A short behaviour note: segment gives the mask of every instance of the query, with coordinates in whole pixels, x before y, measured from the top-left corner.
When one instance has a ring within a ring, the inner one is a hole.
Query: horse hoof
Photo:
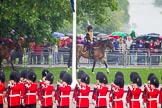
[[[110,72],[108,68],[107,69],[107,74],[111,73]]]
[[[107,72],[108,75],[110,72]]]

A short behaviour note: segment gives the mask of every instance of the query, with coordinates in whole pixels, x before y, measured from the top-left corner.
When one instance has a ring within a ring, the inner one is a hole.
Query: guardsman
[[[97,92],[97,88],[99,85],[99,77],[102,73],[103,75],[103,72],[97,72],[96,77],[96,85],[95,85],[93,90],[92,97],[93,103],[95,103],[95,101],[96,97],[95,97]]]
[[[42,89],[42,86],[44,83],[46,76],[49,72],[47,69],[44,69],[42,72],[42,79],[39,80],[39,84],[38,93],[38,97],[40,101],[41,99],[42,93],[41,95],[42,91],[41,93]]]
[[[161,108],[162,108],[162,86],[160,89],[159,102],[160,106],[161,104]]]
[[[24,97],[25,108],[36,108],[36,102],[37,98],[36,100],[37,90],[37,83],[35,82],[36,80],[36,75],[34,71],[33,70],[29,70],[31,71],[28,71],[27,79],[27,83],[25,85],[25,99]]]
[[[89,100],[90,86],[88,85],[90,82],[90,78],[87,74],[83,74],[81,78],[81,83],[79,87],[79,93],[77,97],[78,99],[76,105],[77,108],[88,108],[89,106]]]
[[[59,77],[59,81],[56,83],[58,83],[55,91],[54,98],[55,96],[55,101],[57,105],[58,108],[59,108],[58,104],[59,105],[58,103],[60,103],[60,97],[61,93],[59,87],[61,83],[62,85],[63,81],[63,76],[68,72],[64,71],[61,71]]]
[[[3,93],[5,89],[5,76],[3,71],[1,69],[0,71],[0,108],[3,108]]]
[[[99,77],[98,81],[99,79],[99,84],[97,86],[95,96],[94,95],[95,99],[94,97],[95,103],[95,107],[98,108],[107,108],[107,98],[106,100],[107,96],[108,90],[107,84],[108,84],[107,76],[106,78],[105,74],[101,74],[100,73]]]
[[[113,83],[112,85],[111,92],[112,90],[110,97],[110,101],[109,99],[110,103],[109,104],[110,108],[123,108],[123,102],[124,88],[124,80],[122,76],[116,76],[116,77],[114,81],[114,85]]]
[[[89,56],[92,57],[93,55],[93,27],[90,25],[88,25],[87,28],[87,32],[85,37],[87,46],[89,51]]]
[[[111,85],[111,89],[109,95],[109,103],[110,101],[109,106],[112,107],[112,103],[114,98],[114,90],[116,86],[113,82]],[[115,79],[119,76],[123,78],[123,82],[122,82],[124,85],[124,76],[122,72],[118,71],[117,71],[115,75]]]
[[[128,90],[126,96],[126,106],[129,108],[130,106],[132,94],[131,91],[130,86],[128,86]],[[138,76],[140,75],[136,72],[131,72],[130,75],[130,82],[133,82],[132,78],[133,80],[133,77]]]
[[[147,80],[147,84],[144,84],[144,88],[142,96],[144,106],[146,106],[148,102],[148,95],[146,94],[148,90],[146,89],[150,88],[150,82],[151,78],[155,76],[155,74],[154,73],[150,73],[148,76]]]
[[[148,102],[144,104],[146,108],[157,108],[158,105],[157,98],[159,95],[160,91],[158,89],[159,85],[159,81],[156,76],[152,76],[154,77],[151,77],[150,82],[150,86],[151,87],[147,88],[147,93],[146,93],[148,97]]]
[[[48,73],[45,79],[45,81],[43,85],[42,86],[42,96],[40,97],[42,97],[41,101],[41,105],[42,107],[40,108],[52,108],[53,104],[53,98],[52,100],[53,95],[52,95],[54,91],[54,88],[53,83],[54,77],[52,73]]]
[[[140,98],[139,100],[141,92],[140,86],[141,87],[142,86],[142,82],[140,76],[136,75],[134,75],[134,77],[133,75],[131,79],[132,83],[132,84],[128,86],[128,90],[129,89],[127,93],[127,96],[130,96],[125,98],[127,99],[126,100],[128,104],[127,103],[128,108],[130,107],[131,108],[140,108]],[[129,98],[131,99],[128,99]]]
[[[82,70],[79,70],[78,74],[77,72],[78,85],[77,83],[74,89],[73,98],[73,103],[76,103],[77,99],[77,96],[79,92],[79,87],[81,82],[81,78],[83,74],[84,74],[86,73]]]
[[[8,108],[19,108],[20,106],[21,101],[20,103],[21,96],[20,98],[21,91],[22,87],[21,89],[21,84],[19,83],[20,79],[20,75],[17,71],[13,71],[12,73],[11,71],[10,77],[9,84],[8,82],[8,87],[6,93],[6,99],[5,100],[8,104]]]
[[[60,83],[58,82],[60,93],[60,101],[58,101],[58,104],[59,108],[69,108],[70,104],[70,95],[71,87],[70,86],[72,82],[72,78],[70,74],[69,73],[65,73],[62,79],[62,83]]]
[[[20,74],[20,79],[19,83],[20,83],[22,89],[21,90],[21,108],[25,108],[24,103],[24,97],[25,93],[24,95],[25,87],[26,82],[27,84],[27,72],[29,71],[25,70],[22,70]]]

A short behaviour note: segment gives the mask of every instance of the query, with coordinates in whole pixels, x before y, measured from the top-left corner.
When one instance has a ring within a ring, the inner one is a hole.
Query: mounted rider
[[[85,37],[86,43],[86,45],[89,51],[89,56],[92,57],[93,57],[93,27],[90,25],[88,25],[87,28],[87,32]]]

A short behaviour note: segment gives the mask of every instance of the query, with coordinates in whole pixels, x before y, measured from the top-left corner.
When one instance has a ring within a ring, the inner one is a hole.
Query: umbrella
[[[56,38],[64,37],[65,35],[63,33],[55,32],[51,35]]]
[[[99,39],[101,39],[99,38],[105,39],[109,38],[107,36],[107,34],[100,33],[95,37]]]
[[[114,32],[113,31],[112,36],[116,36],[125,37],[127,36],[127,34],[123,32]]]

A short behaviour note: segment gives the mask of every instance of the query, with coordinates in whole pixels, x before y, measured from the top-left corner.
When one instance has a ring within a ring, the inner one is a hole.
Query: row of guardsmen
[[[53,84],[54,76],[52,73],[47,70],[42,70],[42,80],[40,80],[38,84],[36,81],[36,73],[32,70],[24,70],[20,72],[16,71],[11,72],[10,77],[7,88],[5,88],[5,77],[4,72],[0,69],[0,108],[3,108],[5,102],[8,106],[8,108],[36,108],[37,100],[41,107],[42,108],[52,108],[55,102],[58,108],[70,108],[70,97],[72,78],[70,74],[65,71],[61,71],[59,76],[60,80],[57,84],[56,89]],[[132,72],[130,75],[130,79],[131,83],[128,87],[128,90],[126,94],[126,106],[129,108],[140,108],[141,106],[140,99],[140,95],[142,95],[143,104],[145,108],[157,108],[158,104],[162,104],[162,86],[159,91],[159,82],[154,73],[150,73],[148,77],[148,84],[144,84],[144,90],[141,90],[142,82],[140,77],[137,72]],[[114,81],[111,85],[110,91],[108,96],[108,85],[107,87],[108,81],[106,75],[102,72],[98,72],[96,75],[96,80],[97,82],[93,90],[92,97],[93,102],[96,108],[108,108],[106,107],[115,108],[124,108],[123,96],[124,94],[124,76],[122,72],[116,72],[115,76]],[[72,102],[76,105],[76,108],[89,108],[89,98],[90,88],[89,84],[90,82],[90,78],[84,71],[80,70],[77,74],[78,84],[75,86],[72,98]]]

